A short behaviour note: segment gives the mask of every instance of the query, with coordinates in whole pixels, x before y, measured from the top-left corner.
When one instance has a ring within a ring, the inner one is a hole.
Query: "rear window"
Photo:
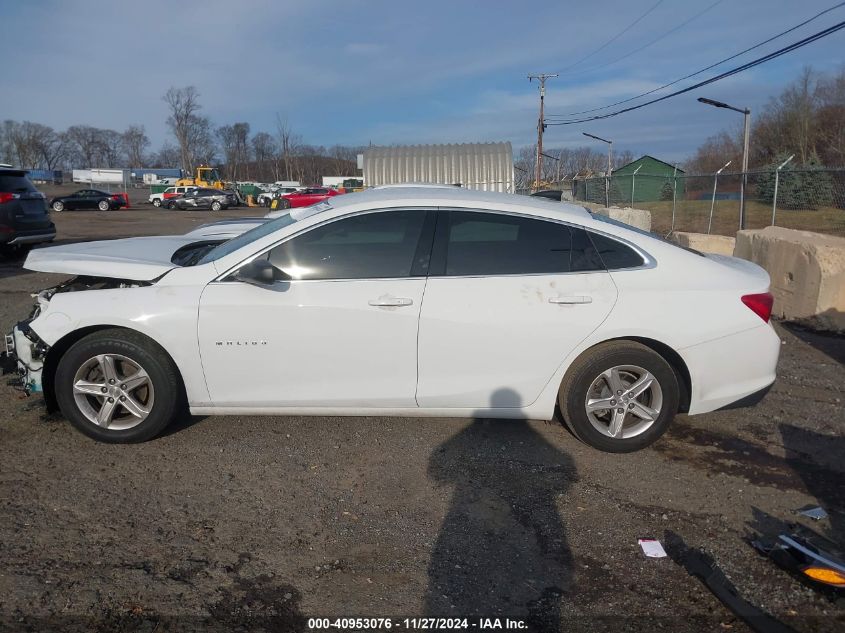
[[[0,192],[9,193],[17,193],[34,192],[36,189],[23,172],[0,172]]]

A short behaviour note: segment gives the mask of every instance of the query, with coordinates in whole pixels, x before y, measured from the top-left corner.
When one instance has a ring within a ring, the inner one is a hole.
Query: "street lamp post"
[[[782,168],[786,166],[794,157],[795,154],[791,155],[782,163],[776,168],[774,188],[773,195],[773,206],[771,224],[773,227],[775,224],[775,218],[776,214],[777,200],[779,180],[779,174]]]
[[[606,194],[606,207],[610,206],[609,202],[610,182],[612,171],[612,150],[613,142],[609,140],[584,132],[583,135],[608,144],[608,159],[607,172],[605,184]]]
[[[738,108],[725,103],[701,97],[696,100],[702,103],[716,107],[729,109],[740,113],[744,115],[743,141],[743,149],[740,200],[739,225],[740,230],[746,229],[746,216],[745,193],[746,192],[750,137],[750,109],[744,108]]]
[[[732,161],[729,160],[724,166],[715,172],[714,177],[713,193],[711,200],[711,206],[707,233],[710,234],[711,233],[712,223],[713,218],[718,177],[724,169],[730,165]]]

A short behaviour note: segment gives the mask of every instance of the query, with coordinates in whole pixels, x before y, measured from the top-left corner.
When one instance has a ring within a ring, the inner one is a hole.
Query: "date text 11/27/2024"
[[[451,630],[455,629],[500,630],[525,630],[529,627],[524,620],[505,618],[480,618],[476,619],[460,618],[422,618],[308,618],[308,630],[389,630],[393,629],[418,630]]]

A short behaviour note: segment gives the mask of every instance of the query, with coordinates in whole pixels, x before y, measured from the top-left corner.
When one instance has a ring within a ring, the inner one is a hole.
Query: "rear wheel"
[[[658,354],[650,348],[632,341],[613,341],[596,346],[575,361],[566,376],[559,393],[559,405],[566,424],[577,437],[594,448],[613,453],[632,452],[646,447],[658,439],[667,429],[679,408],[679,384],[673,368]]]
[[[114,443],[127,443],[145,441],[159,434],[178,415],[180,399],[180,378],[172,360],[158,345],[140,334],[125,330],[111,329],[90,334],[71,346],[59,362],[55,382],[56,398],[63,414],[78,430],[99,441]]]
[[[211,204],[211,210],[214,211],[220,211],[222,207],[222,204],[218,201],[214,200]]]
[[[106,200],[102,200],[98,202],[98,209],[102,211],[107,211],[111,209],[111,204]]]

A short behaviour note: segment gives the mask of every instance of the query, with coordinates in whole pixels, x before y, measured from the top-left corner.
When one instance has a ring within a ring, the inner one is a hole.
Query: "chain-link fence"
[[[739,219],[742,173],[699,175],[613,174],[610,179],[598,177],[574,181],[572,193],[575,199],[604,205],[608,195],[611,205],[648,209],[652,214],[652,231],[666,234],[671,230],[732,235],[739,229]],[[796,169],[748,172],[745,190],[746,212],[745,229],[758,229],[771,225],[845,236],[845,169]]]

